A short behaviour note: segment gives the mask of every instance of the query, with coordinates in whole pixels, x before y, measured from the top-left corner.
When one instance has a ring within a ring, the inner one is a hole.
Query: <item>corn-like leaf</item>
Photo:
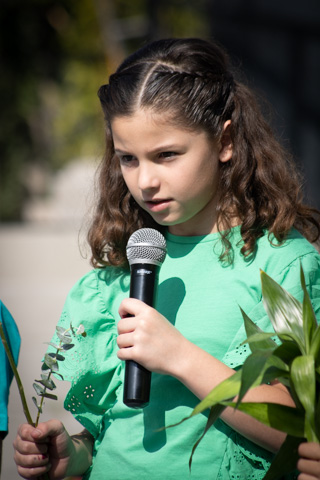
[[[241,384],[238,400],[238,403],[241,402],[244,396],[251,387],[256,384],[261,384],[262,379],[266,364],[269,358],[272,353],[270,350],[264,350],[260,351],[257,351],[253,353],[247,358],[242,367]]]
[[[193,446],[189,461],[189,469],[191,470],[192,459],[195,451],[197,447],[209,429],[214,423],[221,414],[222,412],[226,407],[218,404],[211,408],[205,429],[202,435],[201,436]]]
[[[276,379],[283,381],[288,378],[290,373],[290,369],[288,365],[280,358],[276,355],[272,354],[267,361],[266,365],[266,369],[264,373],[262,383],[269,383]]]
[[[202,412],[207,409],[212,407],[224,400],[228,400],[234,398],[239,393],[241,380],[241,370],[239,370],[230,377],[225,380],[218,385],[197,405],[193,411],[190,416],[191,417]]]
[[[278,357],[284,362],[288,365],[290,365],[293,359],[301,354],[300,350],[296,343],[292,341],[286,341],[280,345],[274,350],[273,354]]]
[[[314,357],[317,364],[320,364],[320,325],[318,325],[318,326],[311,341],[310,354]]]
[[[306,351],[307,355],[310,352],[312,340],[314,334],[317,327],[317,322],[306,286],[304,273],[301,265],[300,268],[301,283],[303,290],[304,294],[303,305],[303,324],[305,339]]]
[[[278,345],[270,338],[276,334],[272,333],[267,333],[262,331],[248,316],[248,315],[240,308],[244,321],[246,332],[248,339],[244,343],[248,342],[251,350],[253,352],[256,350],[266,350],[273,349]]]
[[[288,435],[285,440],[280,449],[276,455],[268,471],[262,480],[283,480],[286,474],[296,471],[296,465],[299,457],[298,454],[298,448],[299,444],[303,441],[303,438],[296,437]]]
[[[296,393],[306,413],[306,429],[305,433],[309,441],[314,441],[312,434],[315,430],[315,413],[316,389],[315,366],[314,358],[310,355],[305,355],[294,358],[291,367],[291,378]]]
[[[305,347],[303,326],[302,313],[302,304],[297,300],[270,277],[265,272],[261,271],[261,279],[263,300],[264,306],[275,331],[280,339],[283,334],[285,338],[290,338],[297,342],[300,348],[301,352],[305,352]]]
[[[273,403],[260,403],[244,402],[239,405],[234,402],[220,402],[226,406],[230,406],[248,414],[262,423],[268,426],[284,432],[293,436],[299,437],[303,437],[304,435],[305,416],[303,411],[292,407]]]

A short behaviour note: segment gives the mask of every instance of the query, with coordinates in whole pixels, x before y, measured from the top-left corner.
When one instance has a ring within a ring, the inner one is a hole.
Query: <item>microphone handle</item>
[[[135,408],[144,408],[149,402],[151,378],[151,372],[133,360],[126,361],[124,387],[123,401],[128,407]],[[158,280],[159,267],[152,264],[141,264],[131,264],[130,298],[135,298],[140,300],[150,306],[154,305]]]

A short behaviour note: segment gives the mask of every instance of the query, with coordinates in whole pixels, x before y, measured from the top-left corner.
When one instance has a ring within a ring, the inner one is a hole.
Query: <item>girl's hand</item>
[[[44,473],[48,472],[50,480],[60,480],[70,475],[83,475],[92,463],[92,457],[93,437],[85,430],[79,434],[70,437],[63,425],[59,420],[51,420],[47,422],[41,423],[35,428],[28,424],[20,425],[18,432],[13,444],[15,452],[14,457],[19,475],[26,479],[39,479]]]
[[[15,452],[14,457],[19,475],[26,479],[37,479],[46,472],[49,472],[49,478],[53,480],[57,480],[65,477],[72,450],[72,441],[61,422],[57,420],[51,420],[47,422],[41,423],[35,428],[28,424],[20,425],[18,432],[13,444]]]
[[[297,465],[298,470],[302,473],[298,476],[298,480],[320,480],[320,444],[308,442],[299,444],[298,452],[300,456]]]
[[[149,370],[155,372],[163,374],[174,375],[175,371],[179,369],[179,363],[184,358],[186,345],[189,343],[177,329],[163,316],[154,309],[139,300],[131,298],[126,298],[120,305],[119,312],[121,319],[118,323],[118,334],[117,342],[119,349],[118,354],[118,358],[122,360],[133,360],[142,365]]]

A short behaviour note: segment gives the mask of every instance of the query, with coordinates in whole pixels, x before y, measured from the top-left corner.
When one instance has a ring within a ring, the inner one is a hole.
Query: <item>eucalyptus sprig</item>
[[[300,273],[301,286],[304,296],[302,303],[292,296],[263,271],[261,271],[262,297],[265,309],[274,329],[272,333],[264,332],[241,310],[248,338],[242,343],[248,343],[252,352],[238,371],[214,388],[196,407],[187,419],[210,408],[210,414],[203,434],[193,448],[189,462],[190,466],[195,449],[208,430],[227,406],[243,411],[266,425],[287,433],[286,439],[271,465],[263,480],[276,480],[295,470],[298,457],[297,448],[301,441],[320,442],[320,331],[306,286],[304,273],[301,266]],[[248,390],[262,384],[268,384],[276,380],[288,388],[295,403],[295,408],[271,403],[250,403],[242,401]],[[278,343],[272,338],[278,337]]]
[[[53,391],[56,387],[51,377],[54,374],[59,376],[63,381],[63,377],[59,372],[59,362],[64,361],[65,357],[61,354],[66,352],[75,346],[72,342],[72,337],[79,335],[84,337],[87,335],[82,324],[75,330],[70,323],[69,329],[65,329],[61,327],[57,326],[56,331],[59,341],[58,345],[51,342],[47,343],[57,351],[45,353],[41,369],[42,371],[40,380],[35,380],[33,386],[37,394],[42,399],[38,405],[36,397],[31,397],[37,408],[37,416],[35,422],[32,419],[24,392],[24,388],[18,371],[16,366],[8,343],[3,329],[2,322],[0,322],[0,336],[10,365],[17,384],[25,416],[28,424],[37,427],[39,423],[40,415],[42,411],[45,398],[57,400],[58,396],[48,392],[48,390]],[[48,475],[44,475],[43,479],[49,479]]]
[[[48,392],[48,390],[52,391],[57,387],[51,377],[54,374],[63,380],[63,376],[59,372],[59,362],[65,361],[65,357],[62,353],[66,352],[75,346],[72,342],[72,336],[74,337],[79,334],[86,336],[83,325],[80,325],[76,331],[74,329],[70,323],[70,329],[65,329],[59,326],[56,327],[56,333],[59,340],[59,345],[52,342],[46,343],[55,349],[55,352],[45,353],[42,367],[41,380],[36,380],[33,384],[36,393],[41,399],[39,405],[35,396],[32,399],[38,411],[35,423],[35,427],[38,425],[40,416],[45,398],[55,400],[59,399],[56,395]]]

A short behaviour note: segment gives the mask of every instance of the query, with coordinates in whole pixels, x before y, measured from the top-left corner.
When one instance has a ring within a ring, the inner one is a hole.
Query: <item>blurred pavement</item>
[[[77,280],[90,269],[88,249],[86,259],[81,256],[78,235],[82,225],[82,218],[88,209],[88,194],[91,190],[94,168],[93,164],[78,163],[66,168],[64,173],[57,176],[53,185],[52,196],[43,204],[30,205],[28,209],[30,221],[24,224],[10,225],[0,225],[0,297],[11,313],[17,323],[22,340],[18,368],[24,387],[32,418],[36,418],[36,409],[31,399],[35,394],[32,386],[34,379],[39,378],[41,370],[41,360],[46,348],[45,342],[49,342],[53,334],[67,295],[70,289]],[[19,480],[14,461],[12,444],[19,424],[25,422],[22,406],[15,380],[13,378],[9,401],[9,433],[4,441],[1,480]],[[70,385],[66,382],[56,381],[58,401],[46,400],[41,419],[60,418],[65,424],[67,429],[71,434],[83,429],[63,407],[63,401]]]

